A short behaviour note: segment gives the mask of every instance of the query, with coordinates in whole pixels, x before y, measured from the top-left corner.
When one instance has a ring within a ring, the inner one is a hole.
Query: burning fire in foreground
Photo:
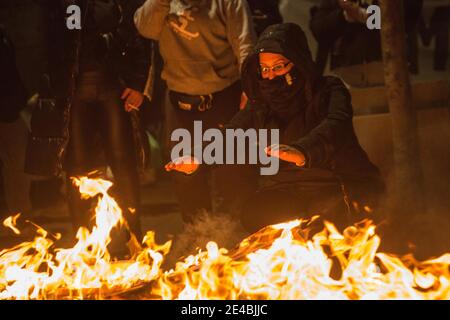
[[[112,261],[107,249],[112,228],[119,225],[125,225],[118,203],[106,193],[112,184],[108,181],[82,178],[74,180],[84,198],[99,196],[95,217],[96,225],[91,231],[81,227],[77,234],[78,243],[71,249],[56,249],[54,243],[61,235],[51,235],[37,225],[37,234],[34,240],[0,251],[0,299],[101,299],[129,297],[147,299],[450,299],[450,253],[436,259],[418,263],[411,257],[399,257],[377,252],[381,240],[375,233],[375,227],[369,220],[348,228],[341,235],[332,224],[326,222],[324,230],[311,236],[311,225],[317,217],[307,221],[299,220],[267,227],[246,239],[234,250],[219,249],[216,243],[210,242],[206,249],[176,264],[174,269],[164,272],[161,267],[164,257],[170,250],[171,242],[160,245],[155,244],[154,232],[148,232],[140,245],[133,236],[129,243],[133,256],[129,261]],[[18,216],[5,219],[4,225],[19,234],[16,224]]]

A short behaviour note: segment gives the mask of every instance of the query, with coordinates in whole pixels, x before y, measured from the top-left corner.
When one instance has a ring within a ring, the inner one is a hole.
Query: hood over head
[[[312,91],[316,82],[320,76],[317,70],[309,48],[306,36],[301,27],[293,23],[284,23],[270,26],[261,34],[253,50],[245,60],[242,69],[242,82],[244,91],[251,101],[257,101],[264,102],[270,105],[261,88],[261,82],[259,58],[259,53],[265,52],[281,54],[291,61],[294,65],[297,76],[302,83],[302,94],[306,103],[309,103],[312,99]],[[299,108],[298,103],[294,106],[290,102],[290,108]],[[271,80],[264,85],[265,86],[273,80]]]

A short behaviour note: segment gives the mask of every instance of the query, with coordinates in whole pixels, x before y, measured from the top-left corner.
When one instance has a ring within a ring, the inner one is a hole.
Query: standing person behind
[[[248,3],[253,16],[253,20],[255,27],[256,34],[259,36],[267,27],[274,24],[278,24],[284,22],[280,12],[279,7],[279,0],[248,0]]]
[[[160,52],[164,61],[162,77],[167,83],[168,91],[165,98],[167,132],[169,136],[174,129],[181,128],[188,129],[192,134],[194,120],[200,120],[204,129],[217,128],[228,122],[239,109],[242,93],[240,78],[240,67],[253,46],[255,39],[251,14],[246,0],[147,0],[143,6],[136,11],[135,24],[140,33],[145,37],[159,41]],[[192,176],[175,176],[177,193],[184,222],[193,222],[196,214],[203,209],[213,211],[212,198],[208,184],[209,172],[203,170]],[[233,189],[234,181],[243,175],[229,172],[238,168],[228,167],[214,172],[223,206],[217,211],[230,212],[230,208],[236,201],[236,193]],[[174,146],[174,142],[169,142],[169,150]]]
[[[449,54],[450,28],[450,5],[437,6],[434,11],[431,18],[430,25],[430,34],[431,38],[435,36],[434,61],[434,70],[439,71],[444,71],[447,69],[447,65]]]
[[[371,5],[378,5],[378,0],[321,0],[318,6],[313,9],[311,15],[310,28],[321,49],[327,48],[330,52],[330,68],[333,73],[340,77],[350,86],[359,87],[375,86],[384,84],[384,78],[382,62],[380,30],[374,29],[368,29],[366,23],[368,16],[366,12],[367,7]],[[417,49],[413,40],[420,15],[423,0],[404,0],[405,26],[409,38],[408,43],[410,70],[417,73]],[[319,66],[323,69],[325,68],[326,56],[321,52]]]
[[[31,209],[30,191],[31,179],[24,171],[25,152],[28,133],[27,127],[24,121],[20,116],[21,110],[26,106],[28,95],[27,91],[20,77],[16,64],[15,51],[12,42],[0,26],[0,126],[0,160],[2,164],[2,175],[8,214],[25,213]]]
[[[37,173],[45,168],[45,174],[59,174],[62,168],[66,170],[68,202],[74,230],[82,226],[92,226],[92,218],[89,211],[90,202],[81,199],[78,190],[70,181],[70,177],[85,175],[103,165],[110,165],[114,178],[114,192],[130,229],[140,240],[139,201],[139,181],[133,132],[138,128],[133,128],[129,112],[139,108],[144,100],[143,92],[147,81],[151,51],[151,43],[139,36],[134,26],[132,17],[140,2],[127,0],[120,1],[102,0],[59,1],[57,5],[52,1],[41,1],[48,11],[48,40],[50,87],[46,95],[56,97],[56,106],[60,113],[55,118],[56,135],[61,134],[57,139],[51,139],[42,132],[52,126],[43,118],[39,127],[35,118],[35,129],[30,146],[30,165],[28,169]],[[66,8],[70,4],[79,5],[83,14],[81,31],[67,29],[64,21]],[[125,255],[124,238],[116,233],[114,244],[111,246],[112,254],[118,257]],[[99,162],[101,151],[105,154],[106,162]],[[49,106],[49,113],[54,113]]]

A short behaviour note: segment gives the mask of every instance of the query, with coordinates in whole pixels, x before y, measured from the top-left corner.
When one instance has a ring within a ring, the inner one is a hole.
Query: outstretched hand
[[[301,167],[305,165],[306,159],[303,153],[300,151],[290,146],[281,144],[274,144],[264,149],[266,153],[266,154],[270,156],[277,157],[282,160],[296,164],[296,165]]]
[[[240,104],[240,110],[246,109],[244,108],[247,106],[248,98],[246,94],[244,93],[246,92],[242,92]]]
[[[195,157],[191,156],[185,156],[175,159],[167,164],[166,163],[165,170],[169,172],[172,171],[176,171],[181,172],[187,174],[191,174],[198,170],[200,164],[198,160]]]

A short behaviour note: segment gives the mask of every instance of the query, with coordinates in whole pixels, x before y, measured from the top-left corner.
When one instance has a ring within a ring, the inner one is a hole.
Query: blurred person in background
[[[20,76],[16,63],[15,49],[11,40],[6,34],[5,30],[0,25],[0,126],[0,159],[2,171],[3,183],[3,187],[7,208],[7,214],[26,213],[31,209],[30,191],[31,181],[31,177],[24,172],[25,155],[28,133],[28,129],[25,121],[21,116],[21,112],[26,106],[29,95]]]
[[[434,9],[430,22],[429,31],[430,35],[429,42],[434,38],[435,39],[434,54],[434,69],[437,71],[445,71],[447,68],[449,53],[450,29],[450,5],[439,6]]]
[[[382,61],[381,42],[380,30],[367,28],[366,24],[368,16],[366,10],[371,5],[378,5],[378,0],[321,0],[319,4],[311,9],[311,15],[310,28],[319,45],[318,58],[317,62],[321,72],[324,72],[329,56],[331,72],[340,77],[350,86],[360,87],[384,85],[384,77]],[[409,68],[412,73],[418,73],[417,40],[417,27],[423,4],[423,0],[409,0],[404,2],[404,8],[405,26],[407,35]]]
[[[249,6],[252,13],[255,30],[258,36],[270,25],[282,23],[283,21],[279,8],[279,0],[247,0]]]
[[[74,232],[81,226],[92,227],[93,218],[89,210],[91,202],[81,199],[78,191],[71,181],[71,177],[87,175],[95,169],[108,165],[111,169],[114,180],[113,193],[121,207],[130,230],[140,241],[141,235],[139,215],[140,198],[139,187],[138,161],[144,161],[142,157],[144,145],[135,145],[147,141],[132,115],[145,103],[144,90],[148,80],[152,43],[138,35],[133,23],[133,14],[142,2],[138,0],[82,0],[64,1],[36,0],[44,7],[46,14],[47,30],[48,74],[44,79],[37,108],[35,108],[31,122],[32,132],[30,140],[27,171],[39,175],[57,175],[64,171],[67,178],[67,196]],[[79,5],[82,13],[82,30],[69,30],[66,26],[66,7],[72,4]],[[127,254],[124,244],[131,238],[127,231],[120,230],[114,237],[111,246],[114,256],[122,257]]]

